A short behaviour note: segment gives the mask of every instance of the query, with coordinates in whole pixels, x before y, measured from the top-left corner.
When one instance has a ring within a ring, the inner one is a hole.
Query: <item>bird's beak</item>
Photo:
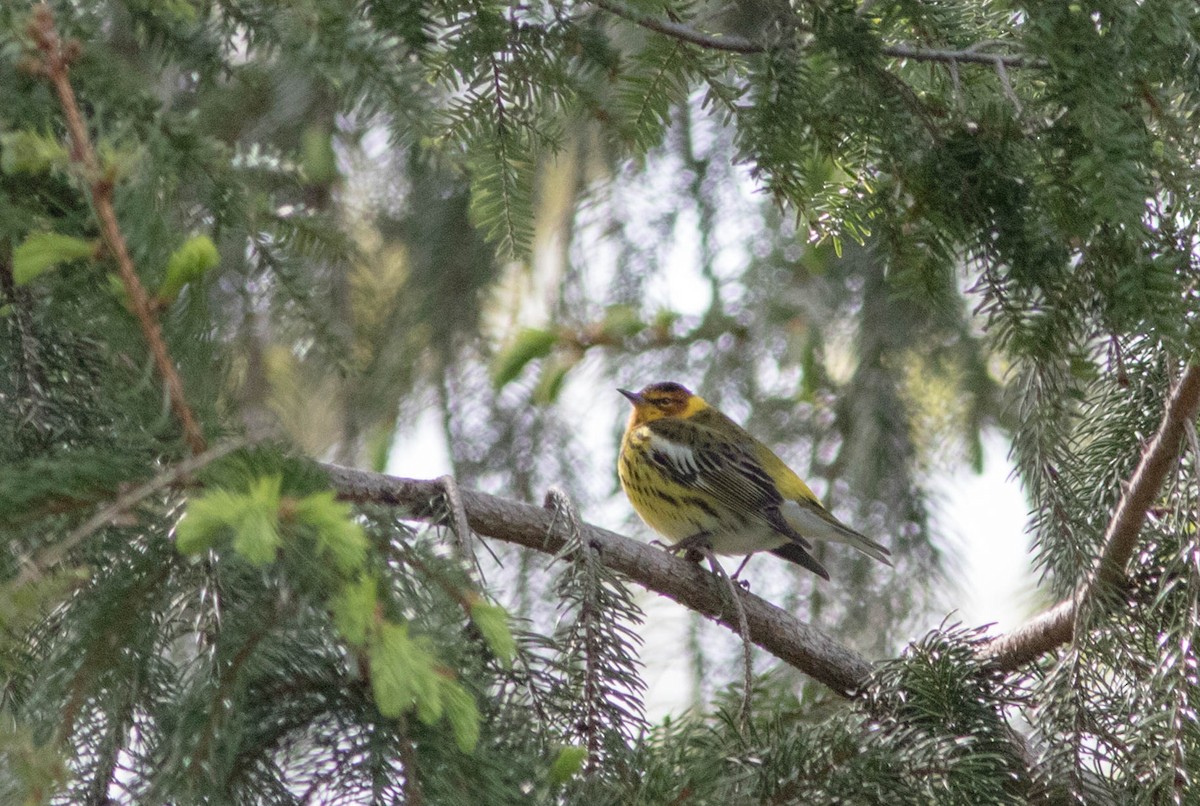
[[[644,403],[644,400],[640,394],[623,389],[616,390],[623,395],[636,407]]]

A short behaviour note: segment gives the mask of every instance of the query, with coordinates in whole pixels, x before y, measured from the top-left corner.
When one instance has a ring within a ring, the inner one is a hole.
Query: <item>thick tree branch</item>
[[[993,639],[981,649],[980,656],[1010,671],[1071,640],[1079,604],[1097,594],[1100,589],[1124,578],[1125,568],[1136,549],[1141,527],[1177,457],[1187,424],[1195,418],[1200,404],[1200,365],[1189,365],[1170,396],[1161,425],[1143,456],[1106,530],[1104,549],[1092,574],[1071,599],[1065,600],[1013,632]],[[660,593],[738,632],[738,614],[728,607],[718,579],[693,564],[668,553],[597,527],[584,524],[582,538],[590,541],[605,563],[649,590]],[[739,590],[752,642],[845,696],[863,685],[872,665],[830,637],[753,594]],[[568,536],[566,524],[556,523],[550,512],[533,506],[464,489],[460,498],[471,528],[482,535],[552,554],[561,550]],[[355,502],[402,506],[414,518],[431,521],[442,517],[436,502],[445,494],[440,482],[405,479],[331,465],[323,465],[341,499]]]
[[[729,591],[723,589],[719,580],[696,565],[662,550],[591,525],[580,524],[581,540],[589,541],[604,563],[647,589],[664,595],[738,632],[738,614],[728,604]],[[849,695],[862,686],[871,670],[871,664],[824,633],[749,592],[738,588],[752,642],[843,695]],[[546,509],[464,489],[460,496],[470,527],[481,535],[531,548],[552,555],[561,550],[569,536],[569,527]],[[439,482],[406,479],[325,464],[333,488],[343,500],[403,507],[411,518],[430,521],[440,518],[443,510],[437,504],[445,492]]]
[[[756,54],[765,52],[770,48],[767,43],[732,35],[718,35],[700,31],[685,24],[641,13],[615,0],[593,0],[594,5],[641,27],[672,38],[708,49],[743,54]],[[1009,67],[1044,66],[1040,63],[1020,54],[987,53],[974,48],[960,49],[934,49],[920,48],[905,44],[883,45],[879,51],[886,56],[925,62],[958,63],[972,63],[988,65],[998,68]],[[796,30],[807,30],[804,26],[796,25]]]
[[[133,311],[151,351],[156,367],[166,386],[172,410],[182,426],[184,436],[193,454],[202,454],[206,446],[199,425],[185,396],[181,379],[167,349],[153,305],[136,272],[113,207],[113,179],[102,170],[89,136],[69,78],[70,63],[78,56],[78,42],[63,42],[57,32],[52,11],[44,3],[35,9],[30,31],[41,55],[38,71],[49,81],[59,99],[71,141],[71,160],[82,167],[105,245],[117,264],[118,272]]]
[[[1136,549],[1138,537],[1149,509],[1153,505],[1166,478],[1176,462],[1188,423],[1194,421],[1200,404],[1200,365],[1189,364],[1169,398],[1164,416],[1152,441],[1145,451],[1111,520],[1105,534],[1103,551],[1087,581],[1082,584],[1071,599],[1065,600],[1007,635],[999,636],[982,649],[982,656],[996,661],[1002,669],[1012,670],[1071,640],[1080,604],[1093,597],[1104,588],[1124,579],[1126,566]]]

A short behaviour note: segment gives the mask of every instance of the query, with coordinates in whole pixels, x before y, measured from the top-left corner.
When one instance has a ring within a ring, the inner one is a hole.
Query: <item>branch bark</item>
[[[581,539],[588,541],[604,563],[649,590],[666,596],[738,632],[738,616],[719,580],[696,565],[664,551],[598,527],[580,523]],[[737,588],[753,643],[847,697],[863,686],[872,664],[824,633],[749,592]],[[460,494],[470,527],[479,534],[553,555],[561,550],[569,536],[569,525],[558,520],[546,509],[465,489]],[[411,518],[427,521],[439,519],[441,510],[437,503],[445,493],[439,482],[408,479],[325,464],[332,486],[342,500],[403,507]]]
[[[30,31],[41,55],[38,70],[50,83],[59,99],[71,141],[70,158],[82,168],[105,245],[117,264],[118,274],[130,301],[130,305],[151,351],[156,367],[166,386],[172,410],[182,426],[184,437],[194,455],[205,451],[205,441],[198,423],[184,393],[183,384],[166,346],[154,307],[136,272],[113,207],[113,179],[103,172],[87,131],[69,76],[70,63],[78,56],[79,43],[71,41],[64,43],[57,32],[52,11],[44,2],[35,9]]]
[[[1169,397],[1160,426],[1144,453],[1106,530],[1103,551],[1093,571],[1071,598],[1063,601],[1007,635],[998,636],[982,648],[980,656],[995,661],[1002,669],[1012,670],[1071,640],[1081,605],[1108,587],[1124,579],[1126,566],[1137,548],[1139,534],[1148,512],[1178,457],[1188,423],[1193,422],[1200,407],[1200,365],[1189,364]]]
[[[748,55],[766,52],[770,46],[766,43],[734,35],[720,35],[703,32],[685,24],[641,13],[615,0],[593,0],[594,5],[614,15],[654,32],[707,49]],[[925,62],[970,63],[989,65],[998,68],[1008,67],[1045,66],[1041,63],[1020,54],[987,53],[977,49],[926,49],[905,44],[883,45],[879,50],[885,56]],[[795,25],[796,30],[808,30],[805,26]]]
[[[1106,530],[1105,547],[1092,574],[1075,594],[1007,635],[998,636],[980,649],[980,657],[1009,672],[1071,640],[1080,604],[1124,577],[1126,566],[1136,549],[1141,527],[1178,455],[1187,424],[1195,419],[1200,403],[1200,365],[1189,365],[1171,394],[1160,427],[1145,452]],[[739,632],[738,618],[717,578],[691,563],[656,548],[584,523],[581,538],[589,541],[604,563],[649,590],[662,594]],[[738,588],[752,642],[846,697],[862,687],[873,665],[831,637],[760,598]],[[553,555],[560,551],[568,538],[568,528],[545,509],[473,491],[461,490],[462,506],[471,528],[479,534]],[[432,522],[442,517],[437,503],[445,493],[442,482],[415,480],[324,464],[333,488],[342,500],[402,507],[414,519]]]

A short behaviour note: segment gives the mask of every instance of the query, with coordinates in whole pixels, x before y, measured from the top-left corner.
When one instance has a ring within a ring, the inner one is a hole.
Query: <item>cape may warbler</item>
[[[618,468],[621,484],[635,510],[648,525],[667,539],[673,551],[709,546],[717,554],[744,555],[765,550],[808,569],[828,580],[828,572],[810,553],[810,539],[845,543],[890,566],[888,549],[843,524],[825,509],[813,492],[776,454],[715,408],[678,383],[654,383],[637,392],[618,390],[634,405],[621,445]]]

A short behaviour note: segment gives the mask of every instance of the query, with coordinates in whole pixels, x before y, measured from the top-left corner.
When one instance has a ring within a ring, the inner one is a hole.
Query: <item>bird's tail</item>
[[[831,538],[837,542],[842,542],[849,545],[870,557],[888,566],[892,566],[889,550],[882,545],[853,530],[840,525],[841,529],[841,538]]]
[[[870,557],[891,567],[890,554],[887,548],[845,525],[825,509],[802,502],[788,502],[782,510],[785,519],[793,529],[805,538],[847,544]]]
[[[815,558],[802,546],[796,542],[789,542],[777,548],[772,549],[771,553],[784,559],[797,564],[809,570],[828,581],[830,577],[828,572],[820,562]]]

